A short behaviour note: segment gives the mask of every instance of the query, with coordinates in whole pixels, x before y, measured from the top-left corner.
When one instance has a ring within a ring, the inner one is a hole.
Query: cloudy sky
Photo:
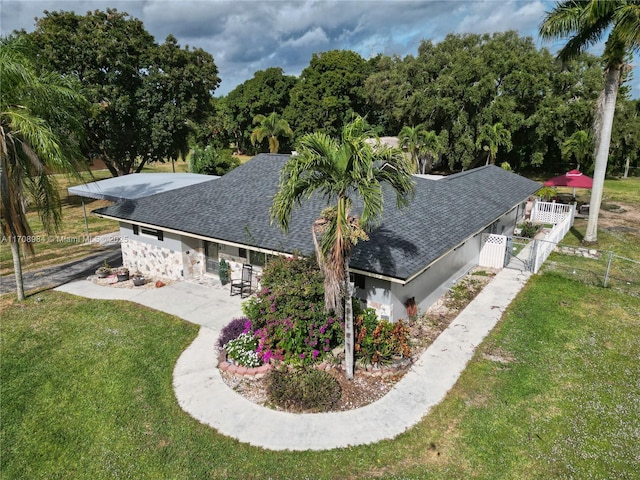
[[[43,17],[43,11],[67,10],[82,15],[91,10],[113,8],[126,12],[141,20],[157,42],[162,43],[168,34],[173,34],[182,46],[199,47],[213,54],[222,82],[215,95],[224,95],[258,71],[274,66],[282,67],[286,74],[297,75],[307,66],[313,53],[337,49],[351,49],[366,58],[379,53],[390,55],[415,55],[422,39],[440,41],[449,33],[489,33],[511,30],[534,37],[537,47],[546,47],[555,53],[562,43],[545,43],[537,38],[537,28],[545,12],[554,7],[552,0],[359,0],[325,1],[303,0],[278,1],[272,0],[253,1],[247,0],[128,0],[114,1],[92,0],[0,0],[0,30],[3,35],[17,29],[33,30],[35,17]],[[640,97],[640,75],[636,75],[633,88],[634,99]]]

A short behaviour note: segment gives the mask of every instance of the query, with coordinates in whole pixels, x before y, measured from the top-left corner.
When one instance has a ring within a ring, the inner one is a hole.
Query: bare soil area
[[[418,318],[409,323],[411,337],[410,342],[412,350],[411,359],[405,359],[401,365],[378,368],[357,366],[354,379],[350,381],[345,378],[344,371],[341,365],[330,366],[326,370],[339,382],[342,392],[342,397],[333,410],[340,411],[354,409],[371,403],[381,398],[404,376],[412,362],[418,358],[449,325],[495,275],[495,271],[489,269],[477,268],[464,277],[424,313],[419,314]],[[269,402],[265,390],[265,378],[244,377],[220,371],[226,384],[252,402],[274,408]]]
[[[599,215],[598,224],[599,228],[603,228],[614,231],[619,231],[636,232],[640,234],[640,210],[637,206],[620,202],[603,202]]]

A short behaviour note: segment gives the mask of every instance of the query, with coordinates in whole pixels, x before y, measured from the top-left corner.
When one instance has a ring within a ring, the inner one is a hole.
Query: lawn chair
[[[251,294],[252,276],[252,265],[248,264],[243,264],[242,275],[240,279],[231,280],[231,286],[230,295],[232,296],[240,294],[242,299]]]

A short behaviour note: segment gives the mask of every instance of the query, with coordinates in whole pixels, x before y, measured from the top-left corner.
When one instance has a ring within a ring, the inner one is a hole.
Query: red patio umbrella
[[[581,172],[577,170],[572,170],[564,174],[556,177],[555,177],[544,182],[544,186],[565,186],[573,188],[573,195],[575,196],[575,188],[591,189],[593,184],[593,179],[585,175]]]

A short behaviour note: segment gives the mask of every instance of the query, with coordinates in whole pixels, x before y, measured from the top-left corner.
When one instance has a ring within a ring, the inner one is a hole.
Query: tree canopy
[[[158,46],[140,21],[114,9],[109,9],[80,16],[72,12],[45,12],[45,17],[36,20],[36,29],[30,36],[38,47],[40,65],[53,69],[63,75],[75,77],[81,82],[83,92],[92,104],[85,118],[85,129],[89,132],[87,154],[92,157],[101,157],[113,175],[129,174],[136,166],[140,169],[144,162],[174,158],[185,151],[190,122],[200,122],[211,108],[210,98],[220,82],[212,55],[200,49],[181,48],[173,36],[169,36],[164,44]]]

